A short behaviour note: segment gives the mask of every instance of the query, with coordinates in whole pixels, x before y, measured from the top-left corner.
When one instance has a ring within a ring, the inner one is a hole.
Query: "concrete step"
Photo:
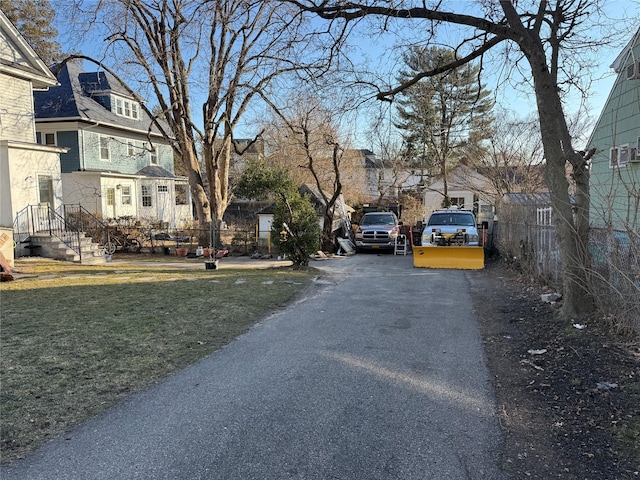
[[[102,248],[90,238],[82,234],[80,238],[80,250],[81,254],[68,247],[65,243],[54,237],[49,236],[48,234],[39,233],[32,236],[32,245],[36,245],[40,247],[37,254],[46,258],[50,258],[77,263],[88,264],[103,264],[107,262],[107,258]]]

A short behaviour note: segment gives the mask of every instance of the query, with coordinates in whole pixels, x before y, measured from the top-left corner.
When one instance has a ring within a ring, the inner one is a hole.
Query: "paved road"
[[[336,275],[332,285],[322,285],[321,292],[270,317],[224,349],[129,400],[42,448],[27,460],[1,469],[1,479],[153,480],[172,479],[331,479],[354,480],[393,479],[503,479],[496,466],[500,437],[482,346],[473,314],[465,271],[413,269],[411,257],[365,254],[313,264]]]

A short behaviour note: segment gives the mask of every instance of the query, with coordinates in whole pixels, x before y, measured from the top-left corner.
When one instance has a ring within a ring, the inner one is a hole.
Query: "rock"
[[[558,301],[562,298],[562,295],[558,293],[550,293],[548,294],[542,294],[541,297],[541,301],[545,302],[546,303],[554,303]]]

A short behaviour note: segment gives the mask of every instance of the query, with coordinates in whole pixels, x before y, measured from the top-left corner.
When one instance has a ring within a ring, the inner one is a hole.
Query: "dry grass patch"
[[[84,266],[53,261],[17,264],[21,279],[0,284],[1,354],[0,362],[2,421],[0,435],[2,463],[24,456],[49,438],[108,408],[124,397],[192,363],[228,343],[269,312],[283,305],[309,284],[313,272],[288,269],[250,270],[177,270],[150,265],[126,265]]]

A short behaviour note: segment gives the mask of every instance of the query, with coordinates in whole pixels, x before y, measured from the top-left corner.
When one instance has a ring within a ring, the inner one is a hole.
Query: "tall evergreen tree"
[[[493,103],[489,97],[489,93],[478,80],[479,67],[469,63],[437,75],[421,79],[402,92],[397,109],[399,119],[395,126],[402,130],[408,158],[412,158],[416,167],[426,170],[429,175],[441,177],[444,183],[443,206],[448,206],[450,202],[448,192],[447,173],[464,155],[467,148],[471,143],[477,148],[485,138],[484,134],[493,120],[491,113]],[[447,48],[414,46],[402,57],[407,69],[401,71],[399,75],[400,83],[414,78],[421,72],[431,71],[455,61],[455,53]]]
[[[55,14],[49,0],[0,0],[0,9],[14,25],[20,33],[44,62],[51,67],[65,56],[62,52],[60,44],[55,40],[58,34],[57,29],[52,25]]]

